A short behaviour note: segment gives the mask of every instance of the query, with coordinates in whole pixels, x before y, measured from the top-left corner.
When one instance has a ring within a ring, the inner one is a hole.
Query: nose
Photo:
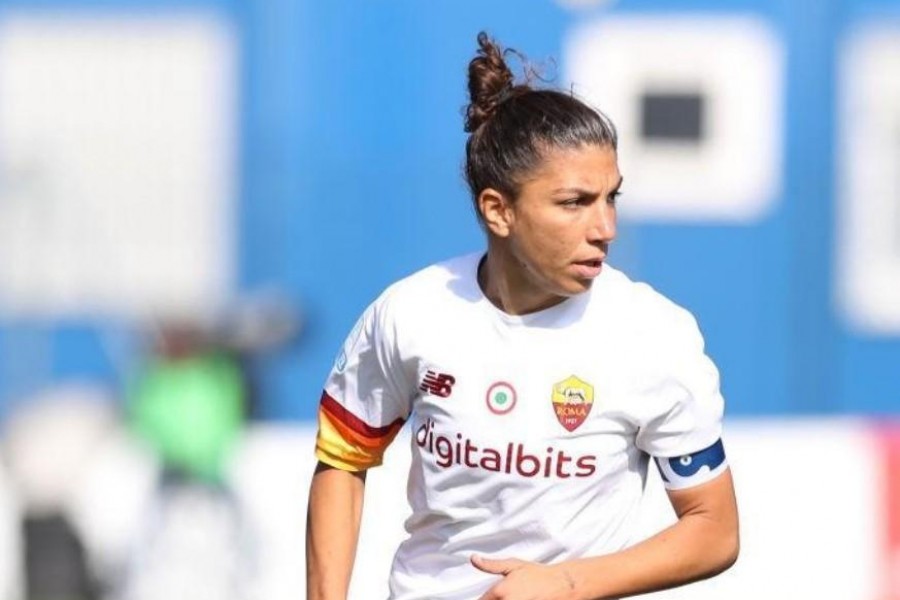
[[[604,202],[605,203],[598,203],[596,213],[592,216],[592,220],[589,232],[589,241],[593,243],[608,243],[614,240],[616,236],[616,222],[617,218],[616,213],[615,206]]]

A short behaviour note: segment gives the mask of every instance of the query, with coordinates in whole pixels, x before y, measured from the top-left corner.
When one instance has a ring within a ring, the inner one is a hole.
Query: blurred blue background
[[[328,0],[0,0],[0,597],[13,599],[296,598],[304,587],[303,534],[318,398],[335,354],[360,313],[388,284],[433,262],[485,247],[462,175],[467,68],[480,29],[528,56],[551,81],[605,110],[620,129],[620,166],[625,179],[611,263],[693,311],[720,372],[727,403],[729,457],[739,481],[744,559],[723,578],[687,589],[691,598],[781,597],[788,590],[823,599],[900,598],[900,427],[900,378],[900,0]],[[403,538],[405,455],[396,443],[384,468],[372,473],[351,598],[369,598],[384,585],[393,546]],[[826,498],[811,484],[787,495],[770,493],[773,481],[798,482],[797,461],[811,482],[843,478]],[[652,491],[647,514],[672,517],[661,488]],[[819,544],[824,522],[840,544]]]
[[[883,331],[855,327],[841,310],[836,294],[837,261],[844,250],[838,236],[841,112],[838,105],[842,42],[862,24],[900,22],[900,0],[690,1],[554,2],[550,0],[323,2],[268,0],[262,2],[114,0],[0,0],[0,23],[26,18],[105,16],[211,19],[229,34],[236,55],[234,203],[230,203],[233,249],[224,266],[230,281],[224,303],[261,289],[276,289],[301,312],[303,327],[296,341],[252,356],[260,419],[313,420],[321,386],[338,346],[362,309],[390,282],[438,260],[484,246],[461,174],[466,67],[481,28],[536,61],[557,60],[557,85],[567,86],[566,39],[582,25],[611,17],[748,16],[765,23],[783,49],[783,85],[775,102],[784,113],[779,138],[781,160],[774,193],[763,212],[753,218],[729,220],[624,218],[610,262],[652,285],[695,313],[706,336],[708,351],[720,368],[730,416],[900,413],[900,334],[887,326]],[[126,312],[93,309],[89,303],[77,309],[31,311],[9,306],[0,317],[0,402],[4,412],[42,388],[73,379],[103,382],[115,389],[123,386],[126,367],[141,350],[132,340],[139,321]],[[625,170],[623,205],[629,202],[629,172]],[[22,260],[22,256],[0,256],[0,261]]]

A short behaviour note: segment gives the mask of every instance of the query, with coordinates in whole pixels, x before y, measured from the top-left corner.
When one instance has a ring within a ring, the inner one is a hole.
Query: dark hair
[[[465,131],[470,134],[466,146],[465,175],[474,200],[486,188],[493,188],[515,200],[518,194],[521,177],[536,167],[548,148],[575,148],[586,145],[617,147],[617,133],[611,121],[604,115],[570,94],[551,89],[533,89],[528,81],[517,85],[504,57],[513,50],[503,49],[484,32],[479,32],[477,39],[479,50],[468,66],[468,83],[470,103],[466,108]]]

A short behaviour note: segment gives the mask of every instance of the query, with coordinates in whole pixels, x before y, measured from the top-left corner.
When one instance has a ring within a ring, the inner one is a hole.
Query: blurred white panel
[[[11,599],[24,598],[24,548],[22,532],[22,519],[23,513],[18,492],[14,483],[4,467],[0,467],[0,598]],[[5,454],[0,453],[0,465],[5,465],[6,458]]]
[[[841,312],[852,327],[864,333],[900,335],[900,24],[895,23],[859,28],[849,36],[840,53],[839,98],[840,102],[837,153],[838,176],[836,217],[838,245],[835,253],[837,261],[837,292]]]
[[[134,559],[134,555],[141,549],[140,544],[146,542],[146,533],[161,470],[157,457],[121,423],[96,439],[93,450],[78,470],[77,486],[67,499],[66,514],[75,525],[90,556],[92,566],[106,581],[118,578]]]
[[[227,22],[210,15],[148,16],[92,16],[45,13],[6,15],[0,23],[0,222],[0,313],[53,315],[95,313],[135,315],[164,312],[181,314],[204,311],[221,302],[231,286],[233,263],[233,208],[236,189],[236,37]]]
[[[564,64],[574,92],[605,112],[620,130],[620,167],[625,178],[621,215],[632,220],[746,222],[761,218],[779,194],[782,186],[784,51],[777,36],[764,21],[747,16],[665,15],[608,16],[575,27],[564,44]]]
[[[305,597],[305,532],[308,492],[316,461],[314,456],[315,432],[312,426],[296,427],[270,424],[255,424],[248,432],[239,446],[232,466],[230,479],[246,512],[245,516],[257,539],[252,551],[258,573],[253,597],[266,600],[294,600]]]

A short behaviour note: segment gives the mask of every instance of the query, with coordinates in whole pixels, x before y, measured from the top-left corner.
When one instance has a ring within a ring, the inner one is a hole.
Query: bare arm
[[[673,525],[645,541],[621,552],[597,559],[593,566],[587,561],[577,561],[574,574],[589,593],[584,597],[589,598],[634,594],[671,587],[710,577],[727,569],[736,561],[739,550],[738,515],[730,469],[710,482],[689,489],[669,491],[668,495],[679,520]]]
[[[738,518],[732,478],[729,470],[710,482],[691,488],[669,492],[669,497],[679,519],[676,523],[652,537],[626,550],[608,555],[569,561],[553,565],[540,565],[517,560],[493,560],[473,558],[473,564],[480,569],[504,576],[503,580],[489,590],[480,600],[513,600],[531,598],[546,600],[587,600],[626,596],[673,587],[712,576],[725,570],[735,562],[739,551]]]
[[[306,541],[307,577],[307,600],[346,600],[359,534],[365,484],[366,471],[353,472],[337,469],[320,462],[317,467],[310,487]]]

